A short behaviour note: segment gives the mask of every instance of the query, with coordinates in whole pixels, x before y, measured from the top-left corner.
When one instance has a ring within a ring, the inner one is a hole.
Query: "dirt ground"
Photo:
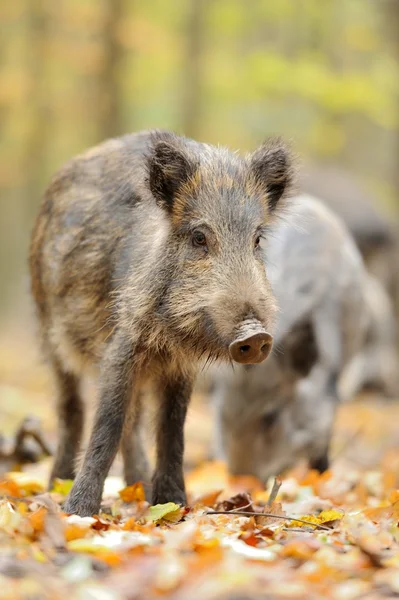
[[[0,598],[114,600],[151,598],[252,600],[258,598],[329,598],[347,600],[358,598],[394,598],[399,596],[399,402],[387,401],[375,394],[367,394],[340,408],[334,435],[331,470],[322,477],[300,465],[282,477],[282,485],[272,505],[267,505],[273,481],[259,482],[251,478],[230,478],[223,463],[209,461],[212,424],[206,399],[197,393],[191,405],[186,430],[186,462],[189,509],[167,504],[150,508],[140,485],[125,489],[120,476],[120,461],[116,461],[106,485],[104,497],[104,512],[93,520],[66,516],[59,507],[69,488],[69,482],[60,482],[50,495],[45,493],[45,484],[51,462],[49,458],[27,468],[24,474],[10,473],[0,483]],[[40,362],[34,345],[23,346],[25,337],[23,329],[0,344],[0,420],[2,434],[11,435],[23,417],[30,413],[40,418],[50,445],[56,443],[51,388],[46,369]],[[211,510],[240,512],[246,509],[255,515],[226,514],[208,515]],[[89,383],[86,391],[92,406],[95,395],[95,386]]]

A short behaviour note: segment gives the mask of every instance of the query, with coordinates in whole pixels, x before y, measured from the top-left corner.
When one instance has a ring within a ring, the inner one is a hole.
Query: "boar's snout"
[[[229,350],[231,358],[236,362],[242,364],[257,364],[262,362],[267,358],[271,351],[273,338],[270,334],[264,331],[254,333],[243,337],[241,336],[229,345]]]

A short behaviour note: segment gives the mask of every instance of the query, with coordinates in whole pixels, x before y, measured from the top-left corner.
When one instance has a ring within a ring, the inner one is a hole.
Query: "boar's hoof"
[[[323,473],[329,469],[329,458],[327,453],[317,458],[312,459],[310,462],[310,468],[313,469],[317,470],[319,473]]]
[[[184,506],[187,504],[187,500],[184,488],[184,483],[182,487],[175,483],[171,477],[167,476],[153,479],[152,502],[153,505],[158,504],[163,504],[171,502]]]
[[[272,346],[272,336],[266,332],[257,333],[248,337],[238,339],[231,343],[229,347],[230,357],[236,362],[242,364],[257,364],[262,362],[269,356]]]

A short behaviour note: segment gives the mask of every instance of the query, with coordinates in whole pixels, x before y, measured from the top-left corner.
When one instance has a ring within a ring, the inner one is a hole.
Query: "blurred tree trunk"
[[[29,80],[29,97],[27,101],[28,126],[26,139],[24,143],[24,166],[25,192],[24,197],[25,207],[24,214],[29,221],[36,210],[37,204],[42,193],[44,183],[43,179],[46,175],[47,151],[52,129],[52,116],[50,112],[49,88],[46,76],[47,60],[50,53],[49,45],[51,34],[51,17],[49,11],[49,3],[45,0],[28,0],[27,31],[27,68]]]
[[[203,94],[203,66],[202,61],[206,32],[205,28],[206,20],[206,10],[208,0],[189,0],[189,3],[186,26],[186,46],[185,61],[183,67],[183,99],[181,115],[181,122],[183,131],[185,135],[195,138],[199,137],[201,129],[201,117]]]
[[[398,73],[399,71],[399,0],[386,0],[386,22],[388,34],[390,36],[393,50],[392,50],[397,66]],[[393,181],[395,188],[396,198],[397,204],[399,201],[399,129],[397,126],[396,131],[396,142],[394,148],[394,152],[395,154],[393,162]],[[399,119],[399,105],[397,108],[398,117]]]
[[[122,21],[124,14],[125,4],[124,0],[108,0],[107,4],[103,30],[104,58],[98,81],[101,114],[100,125],[101,139],[118,136],[124,133],[123,110],[123,98],[121,82],[121,67],[124,54],[124,50],[119,40],[118,29]]]
[[[399,0],[386,0],[386,22],[388,34],[391,39],[393,50],[393,54],[396,60],[397,70],[399,70]],[[397,322],[397,342],[399,346],[399,272],[398,257],[399,243],[398,241],[393,251],[392,262],[392,272],[391,292],[394,298]],[[395,143],[393,149],[394,155],[392,163],[392,175],[395,194],[396,216],[396,229],[399,238],[398,206],[399,200],[399,129],[397,125],[396,132]],[[399,118],[399,105],[397,108]]]

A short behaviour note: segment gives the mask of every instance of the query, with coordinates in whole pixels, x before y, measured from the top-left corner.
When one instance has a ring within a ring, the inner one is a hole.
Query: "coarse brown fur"
[[[80,445],[84,411],[79,389],[80,377],[93,367],[99,371],[99,402],[90,442],[65,510],[87,516],[99,510],[104,480],[120,445],[128,483],[146,477],[146,459],[140,440],[141,392],[143,385],[150,379],[158,397],[156,436],[157,458],[153,482],[153,502],[185,502],[182,466],[184,420],[199,360],[229,359],[229,346],[243,328],[255,325],[265,331],[273,329],[276,305],[266,276],[258,239],[266,234],[282,198],[289,196],[293,181],[292,158],[280,140],[269,142],[247,157],[160,131],[134,134],[107,141],[70,161],[56,174],[46,192],[32,236],[30,260],[33,295],[37,305],[44,348],[55,378],[58,394],[59,446],[51,477],[73,477],[75,460]]]

